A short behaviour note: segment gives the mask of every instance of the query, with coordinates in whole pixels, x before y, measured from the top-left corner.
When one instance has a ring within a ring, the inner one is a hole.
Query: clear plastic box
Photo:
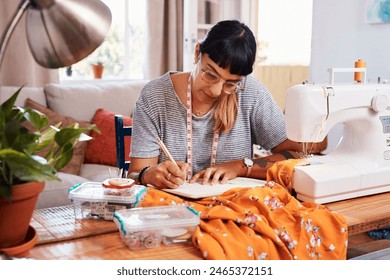
[[[114,221],[118,226],[121,238],[127,244],[130,249],[135,250],[146,248],[150,248],[159,247],[161,244],[168,245],[191,242],[193,232],[199,223],[199,215],[192,207],[178,206],[158,206],[154,207],[136,208],[116,211],[114,215]]]
[[[81,184],[76,185],[69,189],[68,194],[69,199],[73,202],[75,215],[76,219],[96,219],[113,220],[113,215],[115,211],[123,209],[129,209],[137,206],[138,204],[143,198],[146,192],[146,188],[140,185],[136,185],[124,190],[117,190],[104,188],[100,182],[86,182]]]

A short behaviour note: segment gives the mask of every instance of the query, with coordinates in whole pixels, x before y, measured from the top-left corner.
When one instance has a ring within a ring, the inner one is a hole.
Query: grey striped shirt
[[[131,145],[131,157],[147,158],[159,156],[159,162],[167,161],[166,157],[160,150],[156,141],[158,137],[163,141],[176,161],[187,162],[186,119],[186,107],[175,93],[169,72],[162,76],[149,82],[142,90],[137,101],[133,117],[133,133]],[[229,132],[220,134],[218,143],[216,164],[252,156],[252,144],[257,144],[268,150],[276,146],[286,140],[284,115],[272,98],[268,90],[252,76],[248,76],[245,91],[239,94],[239,101],[238,114],[233,129]],[[193,170],[194,174],[210,166],[210,161],[214,122],[213,111],[202,117],[193,116]]]

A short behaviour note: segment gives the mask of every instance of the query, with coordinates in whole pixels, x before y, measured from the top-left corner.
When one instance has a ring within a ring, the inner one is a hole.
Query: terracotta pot
[[[15,246],[12,247],[2,248],[0,250],[4,253],[9,256],[16,257],[22,257],[26,256],[30,249],[36,244],[38,237],[37,231],[30,225],[25,238],[22,243],[22,244]]]
[[[33,182],[14,186],[12,191],[11,202],[1,197],[0,198],[0,249],[17,246],[21,245],[25,240],[27,232],[28,232],[30,223],[37,200],[40,193],[44,188],[44,183]]]
[[[103,75],[104,66],[101,64],[95,64],[97,65],[92,65],[92,69],[94,78],[99,79],[101,79]]]

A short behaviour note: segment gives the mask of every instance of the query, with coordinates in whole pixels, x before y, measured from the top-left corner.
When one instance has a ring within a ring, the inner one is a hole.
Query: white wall
[[[343,68],[354,67],[354,62],[358,59],[363,59],[367,64],[367,78],[374,82],[379,77],[390,80],[390,23],[374,24],[366,23],[365,16],[366,0],[313,0],[312,51],[310,71],[310,81],[320,83],[328,81],[328,74],[327,69],[333,67],[338,67]],[[336,82],[346,82],[353,81],[353,74],[336,73]]]

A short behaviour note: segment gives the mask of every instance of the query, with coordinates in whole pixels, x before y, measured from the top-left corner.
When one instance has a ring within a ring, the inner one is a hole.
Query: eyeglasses
[[[216,84],[222,81],[223,83],[223,92],[227,94],[236,94],[244,91],[246,82],[246,77],[242,80],[238,82],[227,81],[221,78],[214,72],[208,69],[206,69],[201,66],[201,70],[202,72],[201,77],[204,82],[211,85]]]

